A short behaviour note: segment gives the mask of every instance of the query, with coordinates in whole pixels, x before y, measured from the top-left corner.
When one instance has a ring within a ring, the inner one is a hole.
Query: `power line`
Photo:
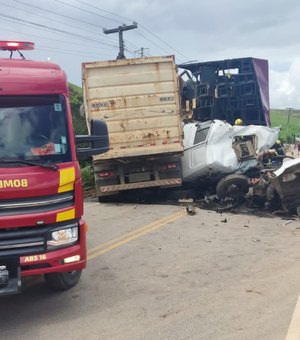
[[[64,55],[67,54],[80,56],[89,57],[95,58],[95,54],[92,54],[82,53],[82,51],[70,50],[71,49],[64,50],[66,49],[53,48],[46,46],[40,45],[38,46],[39,50],[49,51],[53,51],[57,53],[64,54]],[[98,52],[97,55],[99,55]],[[101,55],[103,55],[102,53]],[[106,53],[105,55],[107,55]]]
[[[55,41],[61,43],[66,43],[72,45],[79,46],[77,47],[82,47],[82,44],[80,44],[77,42],[73,42],[69,40],[54,39],[54,38],[49,37],[45,38],[45,36],[43,36],[36,34],[30,33],[30,36],[34,37],[41,38],[44,40],[46,39],[47,41],[52,40],[50,41]],[[1,28],[1,31],[6,31],[20,34],[20,31],[13,30],[5,28]],[[97,46],[94,44],[89,44],[87,41],[84,46],[86,46],[89,48],[95,48],[99,49],[99,46]],[[101,47],[101,49],[106,49],[109,47]],[[30,26],[29,24],[28,26]],[[116,47],[117,49],[117,46]]]
[[[173,50],[179,54],[187,60],[189,60],[191,59],[187,57],[179,51],[177,50],[173,47],[172,46],[165,42],[155,34],[151,32],[151,31],[144,26],[140,24],[139,24],[141,27],[157,39],[166,45]]]
[[[64,22],[54,19],[44,16],[40,14],[34,13],[35,16],[42,17],[40,18],[45,18],[47,19],[61,24],[71,26],[69,27],[74,27],[78,29],[78,24],[77,26],[67,23],[69,24],[67,24]],[[10,8],[16,9],[21,11],[27,13],[33,14],[33,13],[24,9],[21,9],[17,7],[13,6],[0,2],[0,4],[1,4]],[[95,34],[94,32],[90,31],[80,28],[80,30],[84,31],[91,34]],[[34,7],[36,7],[35,5]]]
[[[99,25],[94,24],[90,22],[71,17],[57,12],[27,3],[23,1],[19,0],[12,0],[16,2],[30,7],[33,8],[60,16],[76,22],[76,23],[80,22],[89,25],[100,29],[104,29],[104,27]],[[138,48],[137,46],[130,42],[126,40],[125,39],[126,44],[130,45],[134,48]],[[108,18],[104,16],[99,15],[99,14],[88,11],[90,13],[97,15],[106,19],[110,20],[110,18]],[[84,11],[84,9],[75,6],[69,5],[79,10]],[[66,5],[68,5],[69,4],[62,2],[64,1],[56,1],[62,3]],[[83,29],[85,31],[90,33],[95,34],[94,32],[87,31]],[[112,39],[107,39],[111,42],[112,42]],[[112,21],[117,21],[112,19],[111,19]],[[23,11],[25,10],[21,9],[19,9]]]
[[[179,51],[163,40],[144,26],[142,24],[138,23],[138,25],[165,45],[169,47],[172,50],[176,52],[180,55],[186,60],[191,60]],[[133,20],[129,18],[122,16],[106,10],[97,6],[92,5],[84,2],[80,0],[73,0],[81,4],[83,4],[92,8],[97,9],[104,12],[115,16],[132,22]],[[136,33],[140,35],[160,49],[165,51],[166,53],[170,53],[169,52],[148,38],[141,34],[137,31],[135,31]],[[60,0],[56,0],[54,1],[63,2]],[[105,17],[108,19],[110,18]]]
[[[52,13],[74,21],[79,22],[99,28],[105,28],[102,26],[93,24],[93,23],[78,19],[75,19],[69,16],[61,14],[57,12],[47,9],[41,8],[41,7],[29,4],[21,0],[13,0],[13,1],[44,11],[48,13]],[[99,14],[67,3],[61,0],[53,0],[57,2],[76,9],[82,11],[98,16],[102,18],[116,22],[121,23],[120,21]],[[185,58],[185,60],[190,60],[186,56],[164,41],[159,37],[143,25],[140,24],[140,27],[150,34],[162,43],[172,50],[176,52]],[[126,20],[130,20],[130,19],[104,9],[84,2],[79,0],[73,0],[86,6],[102,11],[109,14]],[[141,33],[137,31],[136,33],[142,37],[147,40],[158,48],[167,53],[171,53],[170,52]],[[132,46],[136,49],[140,48],[129,41],[125,40],[126,44],[128,44]],[[111,45],[115,48],[117,46]],[[82,29],[85,31],[87,30]]]
[[[79,0],[73,0],[79,3],[83,4],[92,8],[94,8],[100,10],[104,12],[120,18],[132,22],[133,20],[119,15],[109,11],[105,10],[102,8],[89,4]],[[123,22],[120,22],[118,23],[123,24]]]
[[[94,12],[81,8],[78,7],[67,3],[61,0],[53,0],[59,3],[61,3],[65,5],[73,8],[78,9],[85,12],[95,15],[99,16],[108,20],[112,20],[111,21],[119,23],[117,20],[109,18],[105,16],[99,14],[95,14]],[[104,28],[103,26],[102,28]]]
[[[133,21],[132,19],[122,16],[119,15],[110,11],[108,11],[104,9],[97,6],[92,5],[84,2],[80,0],[73,0],[79,3],[87,6],[104,12],[128,21]],[[135,31],[135,33],[141,36],[147,40],[160,49],[167,53],[169,53],[169,51],[167,51],[147,37],[138,31]],[[140,48],[137,46],[135,46],[136,49]],[[119,23],[121,23],[120,21]],[[143,27],[142,25],[141,27]]]
[[[167,53],[168,53],[170,52],[166,50],[159,45],[155,43],[155,42],[148,38],[144,35],[141,33],[137,31],[135,33],[141,36],[150,42],[157,47],[163,51]]]
[[[18,3],[23,4],[32,8],[38,9],[39,10],[44,11],[48,13],[52,13],[52,14],[60,16],[76,22],[76,23],[80,22],[97,28],[101,29],[105,28],[104,27],[82,20],[65,15],[62,14],[55,11],[54,11],[37,6],[29,4],[23,1],[19,0],[12,0]],[[84,30],[84,31],[95,34],[96,33],[92,32]],[[111,42],[113,41],[111,39],[107,39]],[[18,9],[24,11],[26,10],[20,9]],[[42,15],[34,14],[40,16]],[[65,25],[67,25],[66,23]]]
[[[87,10],[83,8],[72,5],[65,2],[61,0],[53,0],[55,1],[71,7],[91,14],[111,21],[116,22],[120,24],[124,24],[123,23],[114,19],[109,18],[109,17],[101,15],[97,13]],[[81,1],[77,1],[77,2],[95,9],[99,9],[97,7],[83,2]],[[136,45],[129,41],[125,40],[126,44],[128,44],[135,48],[139,48]],[[106,28],[102,27],[100,27],[104,29]]]
[[[93,23],[78,19],[75,19],[69,16],[64,15],[54,11],[47,9],[45,9],[41,7],[29,4],[23,1],[19,0],[12,0],[18,3],[20,3],[40,10],[45,11],[48,13],[50,13],[61,16],[68,19],[78,22],[79,22],[92,26],[102,29],[104,28],[104,27],[97,25],[93,24]]]
[[[81,36],[81,35],[70,32],[60,29],[41,24],[30,21],[12,16],[6,15],[2,13],[0,13],[0,16],[5,18],[6,19],[15,21],[29,24],[35,26],[36,26],[41,29],[44,29],[57,32],[60,33],[72,36],[72,37],[76,37],[81,39],[86,40],[92,41],[101,44],[113,47],[118,47],[118,46],[97,40],[89,37]]]

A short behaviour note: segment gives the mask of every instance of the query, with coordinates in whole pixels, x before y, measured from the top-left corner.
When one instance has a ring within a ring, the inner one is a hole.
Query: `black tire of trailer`
[[[221,179],[218,183],[216,187],[216,193],[219,199],[223,200],[227,197],[231,198],[228,194],[231,188],[233,188],[237,189],[235,193],[235,197],[233,197],[237,200],[240,200],[247,193],[249,189],[249,179],[247,176],[240,174],[233,174],[225,177]]]
[[[101,203],[106,203],[113,202],[117,199],[117,195],[110,195],[106,196],[98,196],[98,202]]]
[[[70,272],[53,273],[45,274],[44,273],[44,277],[47,283],[51,289],[58,291],[63,291],[67,290],[71,288],[77,284],[81,276],[82,270],[74,270]]]

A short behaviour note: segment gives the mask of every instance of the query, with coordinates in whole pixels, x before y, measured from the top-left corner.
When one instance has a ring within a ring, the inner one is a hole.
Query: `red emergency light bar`
[[[11,41],[0,41],[0,50],[7,50],[11,51],[24,50],[33,50],[34,48],[34,43],[32,42]]]

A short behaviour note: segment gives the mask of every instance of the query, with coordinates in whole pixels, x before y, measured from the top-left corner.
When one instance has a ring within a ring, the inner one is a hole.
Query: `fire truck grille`
[[[0,230],[0,257],[7,256],[21,256],[37,254],[46,252],[46,235],[49,230],[53,229],[53,226],[46,226],[40,227],[30,227],[14,229],[8,229]]]
[[[38,197],[21,199],[5,200],[0,200],[0,216],[7,216],[23,214],[28,214],[45,212],[58,209],[69,207],[74,205],[74,192],[67,192],[54,195]]]

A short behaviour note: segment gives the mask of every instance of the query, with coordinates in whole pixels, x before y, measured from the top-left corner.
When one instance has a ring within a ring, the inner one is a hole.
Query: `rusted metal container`
[[[83,78],[84,104],[88,126],[91,119],[103,119],[107,124],[109,133],[110,149],[105,155],[96,155],[93,159],[96,186],[98,198],[115,195],[122,191],[146,188],[180,186],[182,182],[181,175],[181,157],[183,153],[183,134],[180,111],[179,85],[175,61],[173,56],[163,56],[86,63],[82,64]]]
[[[110,143],[110,151],[103,155],[97,156],[93,159],[107,159],[145,155],[182,152],[182,132],[180,116],[180,103],[178,87],[178,81],[174,56],[154,57],[116,60],[108,61],[83,63],[83,83],[85,111],[88,121],[95,118],[105,120],[108,126]]]

